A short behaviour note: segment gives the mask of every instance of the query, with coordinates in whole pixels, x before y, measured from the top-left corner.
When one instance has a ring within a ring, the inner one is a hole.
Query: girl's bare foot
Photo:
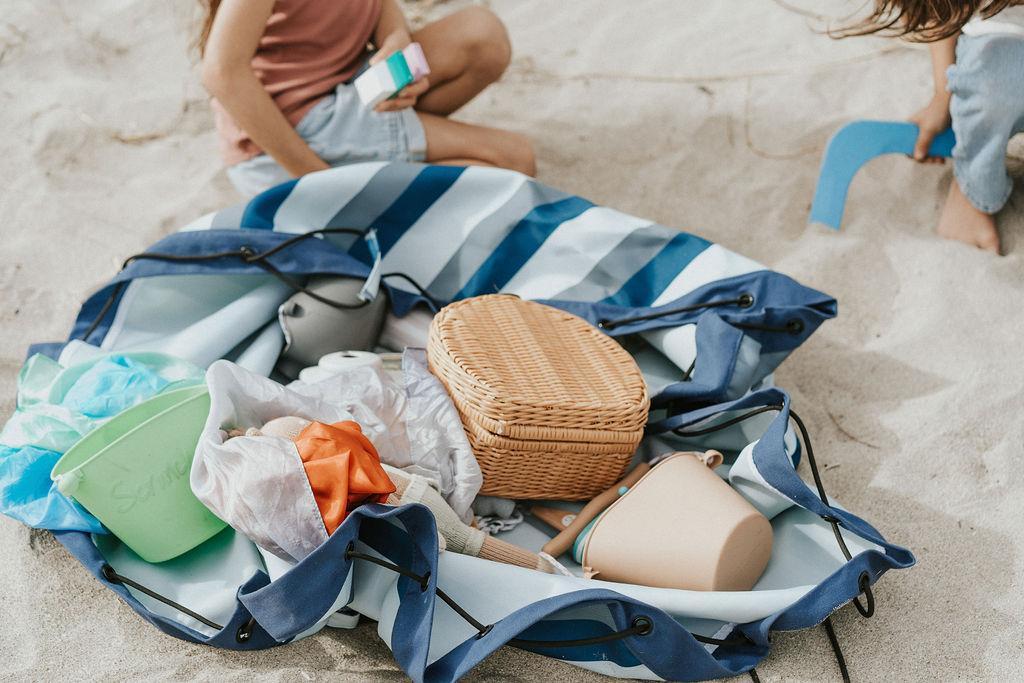
[[[948,239],[953,239],[999,254],[1000,242],[994,216],[980,211],[974,207],[960,189],[959,184],[954,177],[936,230],[939,235]]]

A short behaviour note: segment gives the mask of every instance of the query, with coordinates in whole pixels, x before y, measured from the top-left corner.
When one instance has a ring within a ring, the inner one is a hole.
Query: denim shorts
[[[953,150],[954,172],[960,188],[974,207],[985,213],[995,214],[1007,203],[1012,190],[1012,181],[1007,171],[1006,157],[1009,138],[1024,131],[1024,38],[1010,34],[984,34],[972,36],[963,35],[958,39],[955,64],[947,70],[948,88],[952,95],[950,109],[956,144]]]
[[[423,161],[426,153],[426,139],[422,124],[412,107],[395,112],[377,112],[362,103],[352,83],[343,83],[313,106],[296,126],[296,130],[318,156],[332,166],[369,161]],[[239,192],[249,196],[291,179],[291,175],[266,153],[229,167],[226,173]]]

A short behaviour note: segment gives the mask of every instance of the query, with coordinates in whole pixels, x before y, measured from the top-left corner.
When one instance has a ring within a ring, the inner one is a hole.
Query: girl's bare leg
[[[461,10],[428,25],[413,34],[413,39],[421,44],[431,70],[429,90],[419,97],[415,108],[424,127],[427,141],[427,162],[456,165],[484,165],[512,169],[532,176],[536,173],[534,153],[530,142],[525,136],[509,131],[450,120],[446,117],[463,106],[501,76],[511,60],[511,48],[506,30],[500,20],[486,8],[477,6]]]
[[[418,99],[416,110],[444,116],[455,112],[501,76],[510,62],[511,46],[505,27],[491,11],[483,7],[473,6],[456,12],[426,26],[412,35],[413,40],[421,44],[431,70],[429,90]]]
[[[509,131],[455,121],[441,116],[419,112],[419,117],[423,125],[427,141],[426,162],[459,165],[479,165],[500,167],[518,171],[531,176],[535,175],[536,170],[533,150],[528,139],[523,135]]]

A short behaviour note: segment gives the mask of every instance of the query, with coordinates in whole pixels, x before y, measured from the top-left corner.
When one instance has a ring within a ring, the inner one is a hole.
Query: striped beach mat
[[[573,312],[621,341],[637,358],[653,394],[651,420],[640,453],[644,458],[672,449],[716,448],[726,454],[728,481],[771,519],[776,540],[771,563],[753,590],[733,593],[682,591],[550,575],[439,550],[433,517],[423,506],[362,506],[319,548],[296,565],[285,565],[230,528],[183,557],[158,565],[146,564],[111,536],[69,527],[53,529],[58,539],[97,577],[148,621],[177,638],[243,651],[285,644],[328,627],[352,626],[360,615],[372,619],[403,670],[416,681],[454,681],[503,644],[511,644],[605,674],[648,679],[699,680],[748,672],[770,652],[770,631],[804,628],[825,622],[833,611],[852,601],[867,616],[875,611],[871,585],[889,569],[912,566],[913,554],[887,541],[874,527],[827,499],[809,440],[784,391],[773,386],[774,369],[836,311],[836,300],[706,239],[597,205],[507,170],[373,163],[331,169],[278,186],[240,205],[205,216],[127,260],[122,271],[85,301],[67,342],[39,345],[33,350],[67,362],[83,347],[110,353],[161,352],[205,368],[222,357],[263,375],[270,374],[284,343],[277,308],[311,275],[349,276],[380,284],[395,315],[485,293],[507,292]],[[817,485],[812,490],[796,472],[801,459],[811,467]]]
[[[270,272],[297,277],[314,273],[369,277],[377,252],[393,312],[401,316],[417,305],[437,306],[471,296],[503,291],[576,313],[613,336],[639,338],[673,364],[655,382],[654,407],[672,402],[698,404],[737,398],[770,375],[774,368],[836,311],[836,300],[703,238],[604,207],[502,169],[369,163],[332,169],[280,185],[246,203],[205,216],[153,246],[86,302],[71,335],[110,350],[143,348],[171,353],[205,366],[219,357],[242,357],[267,372],[283,338],[275,319],[277,307],[293,290]],[[199,260],[212,254],[224,254],[223,258]]]

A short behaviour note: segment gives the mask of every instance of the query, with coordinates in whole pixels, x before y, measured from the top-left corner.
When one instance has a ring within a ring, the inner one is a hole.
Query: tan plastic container
[[[604,580],[666,588],[707,591],[746,591],[751,589],[763,573],[771,554],[773,533],[770,521],[720,478],[693,453],[678,453],[664,460],[645,475],[597,519],[586,538],[581,561],[588,574]]]

